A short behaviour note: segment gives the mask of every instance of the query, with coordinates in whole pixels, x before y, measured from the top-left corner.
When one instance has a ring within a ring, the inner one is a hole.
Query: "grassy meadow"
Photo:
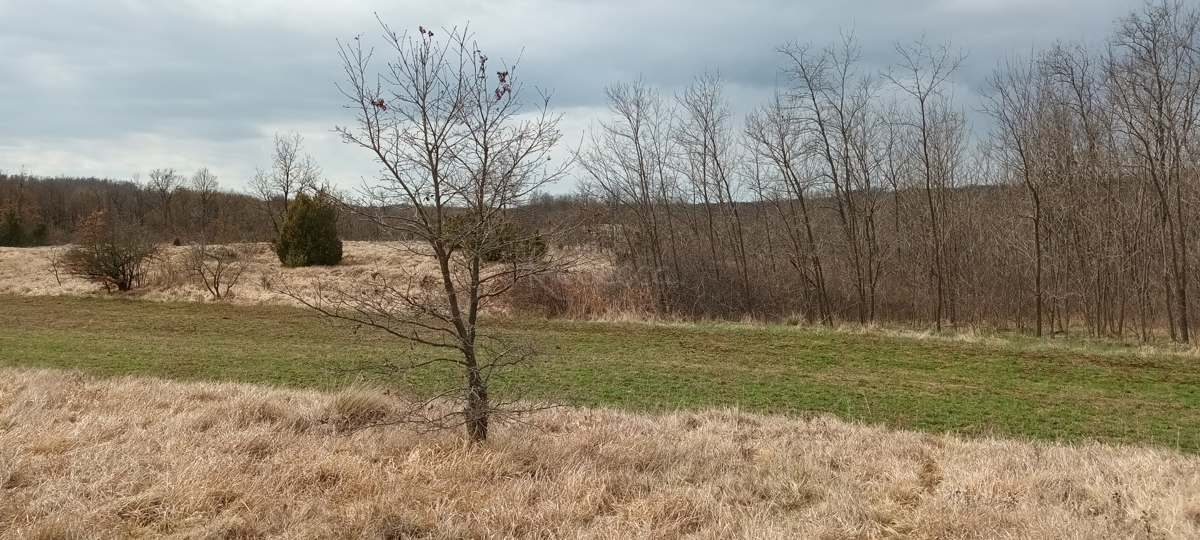
[[[444,355],[367,329],[323,319],[245,278],[232,300],[215,302],[169,264],[162,265],[149,288],[127,296],[95,294],[95,286],[49,272],[52,250],[33,248],[0,253],[0,540],[144,538],[202,539],[301,538],[357,539],[576,538],[1029,538],[1200,539],[1200,353],[1170,344],[1147,347],[1104,341],[848,327],[835,329],[759,324],[585,321],[492,315],[485,327],[539,350],[536,360],[497,377],[493,394],[562,405],[496,427],[485,445],[469,445],[459,431],[422,433],[402,428],[355,429],[400,414],[407,396],[462,374],[434,369],[398,374],[372,368]],[[342,279],[414,262],[378,246],[350,244],[350,262],[328,269],[300,269],[289,274],[298,284],[318,276]],[[258,245],[250,276],[277,276],[277,263]]]
[[[808,417],[829,413],[846,420],[928,432],[1072,442],[1093,441],[1157,446],[1192,453],[1200,452],[1200,358],[1188,350],[1130,348],[1112,343],[1003,337],[935,336],[873,330],[834,330],[776,325],[620,323],[497,317],[485,323],[510,337],[532,342],[540,352],[537,361],[503,376],[494,387],[519,392],[519,398],[586,407],[612,407],[635,411],[667,411],[735,407],[742,411]],[[72,369],[98,375],[146,375],[181,380],[220,380],[332,391],[353,382],[421,389],[437,377],[458,375],[427,370],[399,378],[362,367],[434,357],[436,352],[414,347],[375,332],[334,324],[304,309],[286,306],[185,302],[149,302],[130,299],[0,295],[0,365]]]

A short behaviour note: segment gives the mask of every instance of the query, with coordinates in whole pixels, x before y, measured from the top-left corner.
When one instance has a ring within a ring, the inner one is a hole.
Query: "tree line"
[[[1115,23],[1111,35],[1098,45],[1064,41],[995,67],[977,110],[990,119],[990,132],[978,139],[968,130],[966,108],[950,91],[964,55],[947,44],[895,44],[893,65],[881,72],[862,67],[861,48],[852,35],[825,46],[792,42],[779,48],[781,81],[771,98],[739,119],[728,103],[720,73],[704,72],[680,93],[669,95],[642,80],[616,83],[605,89],[609,112],[572,151],[581,192],[569,197],[532,196],[505,202],[512,215],[530,229],[573,229],[550,242],[592,245],[611,258],[623,286],[647,289],[651,311],[688,318],[802,318],[815,324],[896,322],[935,326],[983,325],[1026,329],[1040,336],[1082,330],[1097,336],[1153,338],[1156,332],[1189,343],[1194,328],[1197,198],[1200,181],[1200,145],[1195,136],[1200,115],[1200,13],[1192,5],[1166,0],[1147,3]],[[145,182],[0,175],[0,223],[19,223],[21,243],[70,242],[86,216],[98,209],[144,227],[161,240],[227,242],[274,239],[289,201],[315,186],[321,169],[301,151],[298,135],[278,136],[272,166],[252,179],[250,195],[221,191],[207,168],[186,176],[171,169],[151,170]],[[374,239],[388,234],[365,212],[343,212],[338,226],[345,239]],[[395,204],[377,211],[401,217],[418,206]],[[374,100],[363,109],[372,114],[391,112]]]
[[[42,178],[23,173],[11,174],[0,173],[0,212],[16,223],[21,230],[44,230],[38,239],[9,245],[59,244],[77,241],[89,216],[102,211],[111,220],[138,227],[139,234],[146,234],[161,242],[189,242],[201,241],[223,243],[257,240],[267,235],[267,226],[259,212],[260,202],[250,196],[220,189],[215,176],[207,169],[201,169],[189,177],[169,168],[151,170],[146,181],[64,177]]]
[[[297,133],[277,134],[270,168],[257,170],[245,193],[222,188],[216,175],[206,167],[188,175],[170,167],[150,170],[143,181],[140,174],[129,180],[64,177],[37,177],[24,172],[13,174],[0,173],[0,245],[19,246],[62,244],[77,242],[84,236],[88,218],[98,212],[105,214],[106,221],[126,227],[154,241],[181,244],[214,244],[273,241],[280,233],[289,206],[300,193],[316,194],[324,184],[320,168],[309,154],[303,153],[302,137]],[[339,219],[340,236],[350,239],[370,239],[378,237],[377,231],[368,223],[349,213]]]
[[[1152,337],[1157,328],[1181,343],[1191,339],[1196,288],[1189,280],[1197,264],[1195,223],[1200,150],[1196,137],[1200,103],[1200,12],[1188,4],[1165,1],[1148,3],[1119,21],[1102,46],[1065,42],[995,67],[979,110],[991,119],[992,131],[978,141],[969,134],[965,110],[949,90],[964,56],[949,46],[918,42],[894,45],[895,64],[879,73],[861,67],[861,48],[852,36],[827,46],[791,43],[779,48],[781,81],[772,97],[736,123],[719,74],[705,72],[680,94],[667,95],[640,79],[607,87],[608,112],[574,153],[587,195],[607,214],[594,230],[626,269],[626,278],[651,288],[659,311],[687,316],[729,318],[799,315],[816,324],[906,322],[935,326],[990,325],[1026,328],[1039,335],[1085,330],[1091,335]]]

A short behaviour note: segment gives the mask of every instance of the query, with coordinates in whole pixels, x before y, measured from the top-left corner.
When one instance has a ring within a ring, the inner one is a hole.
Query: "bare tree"
[[[1137,300],[1142,339],[1149,339],[1147,316],[1150,310],[1150,260],[1161,258],[1151,254],[1153,228],[1146,201],[1149,190],[1123,164],[1113,103],[1106,88],[1105,62],[1101,55],[1089,51],[1080,43],[1055,45],[1041,56],[1041,69],[1051,85],[1055,111],[1053,128],[1048,130],[1058,142],[1044,145],[1055,150],[1055,171],[1048,171],[1048,177],[1058,176],[1067,179],[1065,191],[1057,197],[1064,213],[1076,216],[1084,235],[1069,235],[1083,241],[1074,249],[1075,267],[1079,269],[1079,296],[1085,298],[1085,314],[1093,335],[1111,334],[1120,336],[1124,331],[1126,307],[1130,300]]]
[[[216,206],[215,201],[219,188],[216,175],[207,168],[201,168],[191,177],[191,188],[195,193],[198,205],[195,218],[197,227],[202,231],[206,229],[211,221],[215,216]]]
[[[898,89],[912,97],[915,102],[913,111],[904,121],[913,137],[913,148],[919,168],[920,182],[927,206],[929,250],[932,259],[930,270],[934,281],[935,301],[933,317],[937,331],[941,330],[944,318],[950,314],[952,324],[954,315],[949,288],[951,280],[947,251],[946,225],[950,192],[955,183],[955,169],[962,150],[960,146],[964,132],[964,120],[962,115],[953,111],[944,93],[951,76],[965,56],[951,50],[948,44],[932,48],[921,39],[910,45],[895,44],[895,49],[902,59],[886,76]]]
[[[557,127],[560,116],[550,112],[544,94],[535,113],[522,113],[522,88],[515,77],[516,65],[489,62],[466,31],[443,30],[441,40],[422,27],[416,35],[398,34],[383,24],[387,49],[395,56],[379,74],[371,67],[372,50],[363,48],[360,37],[339,49],[348,80],[341,88],[356,116],[354,125],[337,128],[344,141],[368,151],[380,168],[379,182],[364,187],[362,200],[348,207],[377,209],[369,217],[405,241],[402,249],[436,263],[434,275],[413,272],[398,280],[375,275],[349,287],[323,284],[317,297],[302,300],[324,314],[382,330],[400,339],[457,354],[406,363],[405,368],[448,363],[461,369],[462,379],[435,395],[461,399],[461,411],[420,420],[439,426],[464,425],[472,442],[485,441],[491,417],[513,411],[488,393],[492,373],[526,357],[525,350],[481,329],[480,315],[492,301],[523,279],[561,267],[562,261],[537,248],[537,234],[513,227],[506,210],[562,175],[566,164],[554,165],[549,154],[561,137]]]
[[[875,318],[875,294],[880,272],[879,249],[875,227],[879,188],[877,178],[881,160],[877,135],[882,121],[873,106],[879,86],[871,76],[859,73],[857,67],[861,52],[853,35],[844,35],[841,43],[818,50],[809,45],[791,44],[779,50],[788,64],[782,71],[791,84],[787,94],[789,107],[794,108],[803,130],[805,155],[823,183],[831,193],[853,275],[859,323],[866,324]]]
[[[1193,241],[1189,226],[1195,218],[1193,207],[1196,192],[1195,133],[1200,122],[1200,10],[1175,0],[1146,3],[1141,11],[1121,20],[1112,39],[1107,70],[1110,94],[1120,126],[1120,134],[1136,158],[1134,164],[1156,195],[1161,241],[1166,248],[1163,272],[1170,330],[1173,338],[1185,343],[1190,341],[1189,293],[1190,247]]]
[[[775,179],[760,187],[759,196],[770,201],[780,216],[792,251],[789,262],[803,277],[816,308],[816,318],[824,325],[833,326],[832,310],[826,284],[825,272],[814,228],[814,218],[810,209],[810,193],[818,175],[807,169],[802,146],[804,141],[802,124],[793,107],[786,104],[784,96],[776,92],[769,103],[747,117],[745,131],[756,157],[770,163],[776,173],[767,177]]]
[[[734,282],[740,297],[739,310],[751,313],[755,311],[750,275],[745,228],[737,204],[741,196],[737,176],[742,161],[732,122],[733,113],[724,96],[724,82],[719,73],[704,71],[677,98],[680,110],[679,124],[675,133],[681,153],[680,168],[692,191],[692,199],[701,205],[704,221],[697,228],[706,231],[705,237],[708,241],[714,280],[721,281],[721,269],[732,260]]]
[[[609,205],[619,225],[615,232],[621,240],[637,275],[652,285],[658,297],[657,302],[660,309],[668,309],[673,302],[666,283],[678,280],[680,274],[676,222],[673,206],[680,197],[674,162],[678,157],[673,122],[674,110],[665,98],[640,78],[631,83],[616,83],[605,89],[611,119],[600,121],[580,147],[574,150],[575,160],[586,176],[585,187]]]
[[[181,189],[184,178],[176,173],[175,168],[157,169],[150,171],[146,187],[152,196],[161,216],[163,227],[170,232],[174,230],[171,216],[171,206]]]
[[[1038,129],[1042,127],[1045,102],[1045,85],[1037,59],[1031,58],[1024,62],[1011,59],[1004,69],[998,67],[989,78],[990,94],[985,96],[984,111],[993,118],[992,143],[997,155],[1020,179],[1027,192],[1031,212],[1029,216],[1033,226],[1035,319],[1037,336],[1043,336],[1044,308],[1044,289],[1043,285],[1044,263],[1043,235],[1044,219],[1044,176],[1038,174],[1039,163],[1037,157],[1041,142],[1037,140]]]
[[[250,192],[261,201],[263,211],[269,220],[276,234],[280,231],[290,201],[302,190],[314,188],[318,184],[322,172],[320,167],[310,155],[302,154],[303,146],[303,137],[298,133],[275,134],[275,145],[271,168],[267,170],[258,169],[249,184]]]

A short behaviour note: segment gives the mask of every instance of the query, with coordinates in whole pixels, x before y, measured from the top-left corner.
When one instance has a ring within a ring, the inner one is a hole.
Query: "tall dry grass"
[[[484,446],[466,445],[455,433],[415,434],[400,428],[348,429],[388,418],[396,397],[367,389],[328,394],[223,383],[176,383],[142,378],[104,379],[52,371],[0,368],[0,539],[99,538],[378,538],[1024,538],[1031,539],[1200,538],[1200,458],[1154,449],[976,440],[885,430],[820,418],[808,421],[748,414],[732,410],[651,415],[602,410],[556,409],[504,427]]]
[[[352,283],[374,274],[399,283],[409,280],[418,283],[425,277],[437,278],[439,273],[432,258],[414,255],[413,245],[397,242],[370,242],[348,241],[344,243],[344,257],[341,264],[327,267],[283,268],[267,243],[229,245],[249,261],[237,284],[223,301],[244,304],[272,304],[301,305],[293,298],[279,291],[283,289],[308,297],[316,281]],[[558,253],[559,257],[569,257],[577,263],[569,272],[557,272],[536,276],[521,283],[488,307],[490,313],[531,315],[609,320],[647,320],[656,317],[653,296],[645,288],[621,277],[602,256],[586,250],[571,249],[569,253]],[[0,293],[27,295],[62,295],[83,296],[105,294],[103,287],[67,273],[55,264],[56,258],[67,248],[61,247],[0,248]],[[163,245],[152,262],[142,286],[127,294],[150,301],[211,301],[214,297],[187,265],[189,246]]]
[[[329,267],[283,268],[267,243],[230,245],[250,261],[247,267],[226,301],[245,304],[298,304],[293,299],[278,292],[279,286],[269,286],[273,280],[286,280],[293,289],[303,291],[316,280],[352,280],[369,273],[376,272],[391,276],[422,275],[434,272],[433,263],[415,257],[399,243],[365,242],[345,242],[343,264]],[[0,248],[0,293],[31,295],[84,295],[103,294],[103,287],[66,273],[55,265],[55,256],[64,251],[65,247],[41,247],[37,248]],[[213,299],[199,278],[186,266],[189,247],[164,245],[151,263],[143,286],[132,292],[133,296],[152,301],[207,301]]]
[[[575,319],[614,321],[650,321],[662,318],[658,312],[653,291],[641,284],[625,279],[611,267],[590,267],[569,272],[556,272],[532,276],[516,284],[502,300],[508,312],[530,314],[545,317],[559,317]]]

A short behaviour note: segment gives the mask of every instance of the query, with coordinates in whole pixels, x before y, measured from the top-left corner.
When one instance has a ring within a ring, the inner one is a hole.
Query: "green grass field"
[[[1116,344],[1012,337],[970,343],[943,338],[894,337],[878,332],[856,332],[782,326],[715,324],[677,325],[587,322],[517,318],[486,321],[493,329],[533,343],[541,353],[536,363],[508,373],[496,386],[520,389],[524,398],[574,405],[653,410],[734,406],[753,411],[799,415],[832,413],[844,419],[935,432],[1073,441],[1087,440],[1154,445],[1200,452],[1200,358],[1167,350],[1149,354]],[[300,387],[333,388],[363,379],[370,384],[390,384],[396,378],[359,367],[433,357],[434,353],[377,333],[331,324],[310,311],[287,307],[189,303],[161,303],[109,298],[31,297],[0,295],[0,365],[79,369],[99,375],[147,375],[177,379],[217,379]],[[409,376],[403,383],[420,388],[438,374],[431,372]]]

